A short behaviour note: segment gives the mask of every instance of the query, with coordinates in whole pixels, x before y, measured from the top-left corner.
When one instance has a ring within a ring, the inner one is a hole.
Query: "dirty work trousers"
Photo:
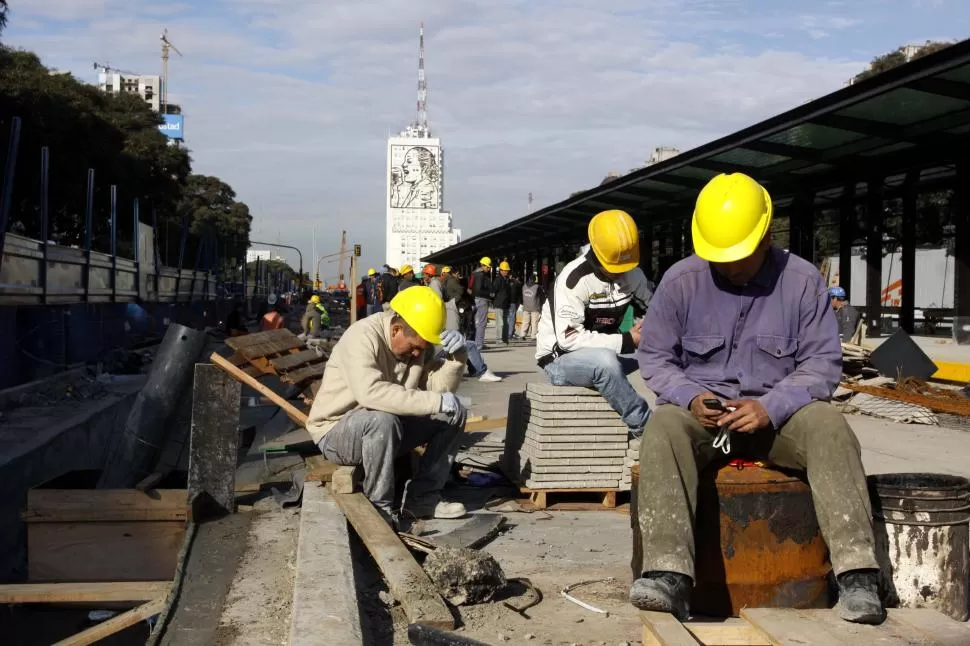
[[[455,424],[450,423],[447,416],[413,417],[397,416],[387,412],[358,409],[347,413],[320,441],[318,445],[326,460],[340,465],[351,466],[362,465],[364,473],[363,492],[374,505],[387,516],[392,515],[395,490],[394,458],[407,453],[416,447],[426,443],[426,451],[421,457],[417,471],[407,486],[404,503],[409,507],[433,508],[441,498],[440,492],[448,480],[465,424],[464,416]]]
[[[523,339],[530,340],[535,340],[538,330],[540,316],[540,312],[524,311],[523,314],[523,321],[521,325]]]
[[[780,430],[763,430],[750,435],[731,433],[732,457],[766,460],[778,466],[806,471],[822,536],[828,545],[834,570],[837,575],[849,570],[878,568],[874,552],[874,541],[870,503],[858,440],[840,412],[826,402],[813,402],[796,412]],[[722,452],[711,445],[717,431],[705,429],[688,410],[669,404],[656,408],[640,440],[639,519],[643,542],[643,571],[671,571],[694,577],[695,541],[692,520],[695,514],[699,472]]]
[[[459,330],[459,316],[456,302],[453,298],[445,303],[446,319],[445,329],[450,330]]]
[[[474,298],[475,306],[475,343],[479,350],[483,349],[485,344],[485,336],[488,319],[488,314],[490,302],[487,298]]]
[[[627,379],[626,375],[640,370],[637,361],[631,356],[618,356],[614,351],[604,348],[584,348],[560,356],[544,367],[551,384],[558,386],[574,386],[595,388],[621,417],[630,429],[634,436],[639,436],[651,414],[649,406]]]

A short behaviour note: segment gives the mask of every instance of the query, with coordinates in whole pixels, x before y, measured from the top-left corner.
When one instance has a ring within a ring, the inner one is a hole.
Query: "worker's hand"
[[[442,332],[440,336],[441,340],[441,345],[443,349],[447,354],[452,355],[465,348],[465,341],[464,336],[459,331],[450,329]]]
[[[714,393],[708,392],[703,392],[695,397],[689,404],[690,411],[700,424],[706,428],[716,428],[720,420],[729,413],[720,410],[708,408],[704,403],[704,399],[719,399]]]
[[[641,337],[642,320],[636,322],[629,330],[635,346],[639,347],[640,343]]]
[[[458,424],[466,417],[466,411],[458,396],[451,392],[446,392],[441,394],[441,412],[449,417],[452,424]]]
[[[725,402],[725,406],[734,407],[734,411],[726,414],[716,423],[720,427],[727,427],[731,432],[749,433],[768,428],[771,422],[766,410],[760,401],[756,399],[743,399]]]

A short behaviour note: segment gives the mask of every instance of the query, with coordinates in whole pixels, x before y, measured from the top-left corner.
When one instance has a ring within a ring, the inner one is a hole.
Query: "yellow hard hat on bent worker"
[[[698,194],[692,222],[692,237],[694,250],[700,258],[711,262],[722,263],[734,262],[752,256],[770,228],[773,210],[772,202],[767,190],[751,177],[742,173],[718,174]]]
[[[423,339],[429,343],[436,345],[441,345],[440,334],[444,328],[446,319],[445,306],[443,301],[430,287],[422,286],[415,286],[399,292],[392,298],[389,308],[402,317],[407,324]]]
[[[640,258],[639,237],[637,226],[629,214],[621,210],[606,210],[593,217],[588,226],[588,235],[591,247],[596,257],[605,270],[613,274],[621,274],[638,267]]]

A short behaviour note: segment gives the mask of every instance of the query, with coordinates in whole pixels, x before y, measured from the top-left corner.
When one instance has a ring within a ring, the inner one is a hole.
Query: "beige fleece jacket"
[[[333,349],[325,370],[320,388],[311,407],[307,428],[314,442],[318,442],[346,413],[358,408],[383,411],[402,416],[427,416],[441,411],[441,392],[455,392],[465,369],[466,356],[463,350],[450,358],[434,359],[435,348],[430,346],[422,358],[401,363],[393,354],[390,347],[390,333],[393,311],[371,315],[348,328]]]

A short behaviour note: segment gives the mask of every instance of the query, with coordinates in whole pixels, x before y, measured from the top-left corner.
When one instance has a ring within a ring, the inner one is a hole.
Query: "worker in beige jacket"
[[[466,355],[464,338],[457,330],[443,330],[446,316],[444,302],[427,286],[418,286],[399,292],[391,301],[389,310],[358,321],[345,332],[332,351],[308,418],[307,429],[327,460],[342,465],[363,465],[365,494],[391,524],[396,524],[399,517],[393,505],[395,491],[394,458],[427,443],[418,470],[406,487],[402,509],[406,521],[415,518],[460,518],[466,513],[462,503],[441,501],[441,491],[448,479],[468,413],[454,393],[465,370]]]

